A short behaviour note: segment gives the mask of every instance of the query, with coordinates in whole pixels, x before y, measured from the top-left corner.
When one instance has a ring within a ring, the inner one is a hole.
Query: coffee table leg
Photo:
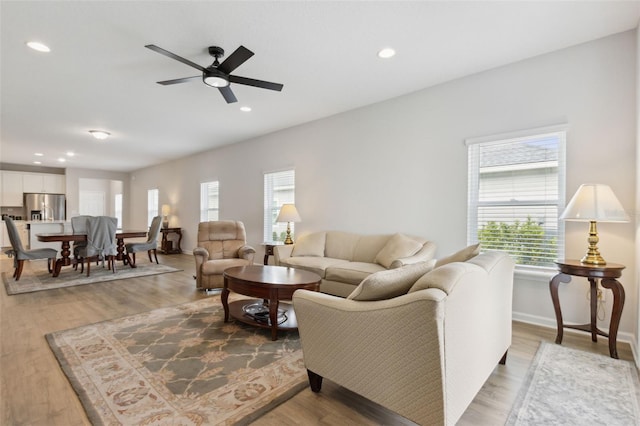
[[[278,322],[277,316],[278,312],[278,307],[279,303],[277,297],[269,299],[269,315],[271,326],[272,341],[277,340]]]
[[[230,292],[227,287],[226,277],[224,278],[225,282],[223,290],[222,288],[221,297],[222,303],[224,310],[224,321],[226,324],[229,320],[229,312],[228,297]]]

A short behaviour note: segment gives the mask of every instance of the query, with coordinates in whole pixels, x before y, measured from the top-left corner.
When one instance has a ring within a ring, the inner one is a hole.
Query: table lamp
[[[163,228],[167,229],[169,225],[169,218],[168,218],[170,211],[170,205],[166,204],[163,204],[161,209],[163,218]]]
[[[285,245],[293,244],[293,240],[291,238],[291,234],[290,223],[292,222],[296,223],[301,221],[300,216],[294,204],[283,204],[277,217],[275,222],[287,222],[287,226],[286,237],[284,243]]]
[[[581,260],[582,263],[588,265],[605,265],[606,261],[602,257],[599,252],[597,245],[599,240],[596,222],[628,222],[629,218],[618,199],[608,185],[600,184],[583,184],[578,189],[566,207],[559,219],[571,221],[586,221],[590,222],[588,241],[589,245],[587,253]]]

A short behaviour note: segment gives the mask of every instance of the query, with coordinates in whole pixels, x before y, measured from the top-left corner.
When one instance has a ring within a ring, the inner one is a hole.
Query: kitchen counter
[[[61,243],[47,243],[38,241],[36,235],[46,233],[53,233],[72,232],[71,224],[70,221],[60,220],[48,221],[50,220],[37,220],[35,221],[31,220],[26,222],[28,230],[29,246],[31,249],[42,248],[52,248],[58,251],[61,251]]]

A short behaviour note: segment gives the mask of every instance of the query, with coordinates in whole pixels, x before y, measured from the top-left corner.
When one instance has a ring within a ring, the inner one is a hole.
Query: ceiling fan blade
[[[255,54],[253,52],[241,45],[218,66],[217,69],[227,74],[229,74]]]
[[[147,48],[168,57],[183,63],[204,72],[205,68],[189,60],[174,54],[174,53],[170,52],[155,45],[151,44],[144,46]]]
[[[237,102],[237,99],[229,86],[225,86],[227,87],[220,87],[219,90],[222,95],[228,104],[229,103],[233,103]]]
[[[198,78],[202,78],[202,76],[191,76],[193,77],[188,77],[176,79],[161,81],[157,82],[158,84],[165,85],[169,85],[187,82],[192,80],[193,79]]]
[[[259,80],[243,77],[231,75],[229,77],[229,81],[234,83],[252,86],[260,88],[278,91],[281,91],[283,87],[283,84],[274,83],[265,81]]]

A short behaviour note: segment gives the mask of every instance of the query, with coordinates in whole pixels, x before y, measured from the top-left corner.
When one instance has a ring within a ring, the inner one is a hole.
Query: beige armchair
[[[223,271],[229,267],[251,265],[255,255],[255,249],[246,244],[246,231],[243,223],[239,221],[211,221],[199,223],[197,236],[198,246],[193,250],[196,266],[196,284],[198,289],[208,290],[223,287]]]

